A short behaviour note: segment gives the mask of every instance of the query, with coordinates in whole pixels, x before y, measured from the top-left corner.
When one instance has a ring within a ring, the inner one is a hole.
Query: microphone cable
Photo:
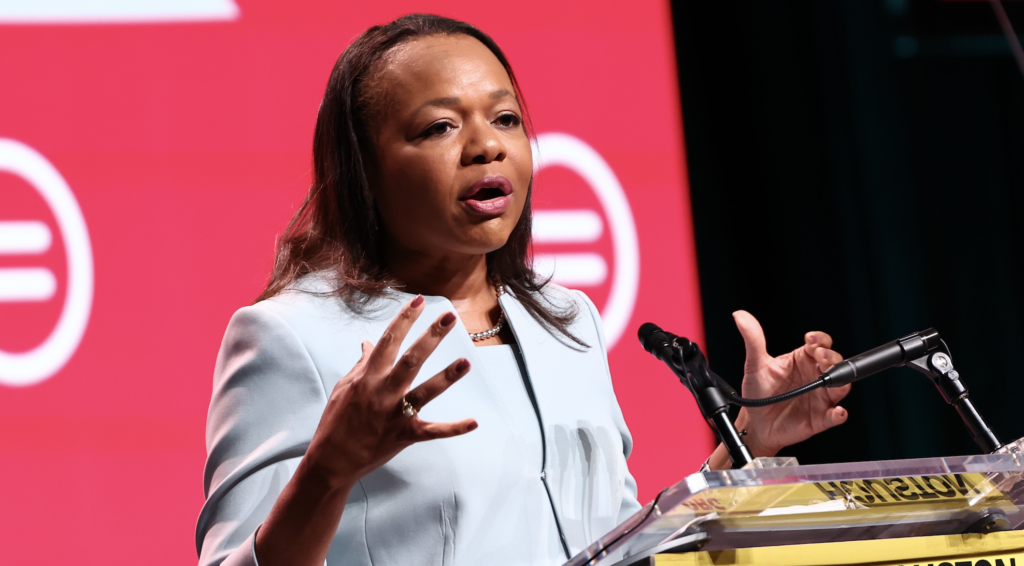
[[[684,338],[663,330],[655,324],[648,322],[639,327],[638,337],[644,349],[668,365],[684,384],[690,389],[690,372],[697,371],[705,374],[722,393],[729,403],[743,407],[758,408],[782,402],[822,387],[834,388],[843,386],[892,367],[902,366],[932,350],[944,343],[934,328],[916,332],[840,362],[821,374],[818,379],[788,392],[761,399],[752,399],[743,397],[721,377],[711,371],[698,345]]]
[[[815,381],[788,392],[773,396],[760,399],[753,399],[741,397],[730,387],[726,394],[727,399],[736,406],[755,408],[767,406],[783,402],[806,393],[825,386],[825,380],[820,378]]]

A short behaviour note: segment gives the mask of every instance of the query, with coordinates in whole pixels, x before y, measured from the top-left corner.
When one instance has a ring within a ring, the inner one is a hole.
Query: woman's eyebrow
[[[430,106],[447,107],[451,107],[459,105],[461,101],[461,99],[457,97],[442,97],[427,101],[419,107],[417,108],[417,112],[422,109]]]
[[[458,97],[441,97],[427,101],[417,108],[416,112],[430,106],[445,107],[452,107],[457,106],[461,103],[461,99]],[[506,89],[500,89],[489,94],[489,98],[492,100],[496,100],[508,97],[514,97],[514,93]]]

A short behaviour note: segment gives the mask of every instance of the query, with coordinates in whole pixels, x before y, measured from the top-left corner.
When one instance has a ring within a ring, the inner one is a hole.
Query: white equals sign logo
[[[62,175],[41,153],[18,141],[0,138],[0,170],[20,177],[33,187],[51,211],[58,227],[67,262],[66,291],[60,317],[45,340],[30,350],[23,352],[7,352],[0,349],[0,385],[25,386],[41,382],[60,371],[77,350],[86,329],[91,311],[94,281],[92,250],[86,223],[76,198]],[[45,222],[33,219],[0,219],[0,256],[15,258],[15,266],[0,268],[0,305],[12,303],[38,303],[54,300],[60,284],[51,269],[32,265],[33,258],[46,253],[52,248],[56,236]],[[18,320],[0,320],[0,324],[17,325]]]
[[[57,281],[52,271],[42,267],[10,267],[0,269],[0,302],[25,302],[48,301],[55,295],[57,288]],[[42,254],[50,250],[52,243],[52,234],[48,226],[40,221],[0,221],[0,256],[23,255],[35,255]]]
[[[599,241],[604,231],[604,224],[600,215],[595,211],[587,209],[547,210],[534,211],[532,237],[537,244],[589,244]],[[554,276],[558,283],[567,287],[594,287],[602,285],[607,280],[608,270],[607,262],[601,254],[589,252],[571,253],[564,252],[556,254],[538,253],[534,258],[534,269],[543,276]]]
[[[599,153],[583,140],[569,134],[552,132],[538,135],[533,149],[535,173],[548,166],[560,166],[568,169],[583,179],[598,201],[600,209],[535,209],[532,234],[535,244],[574,244],[579,251],[538,252],[534,257],[534,267],[538,274],[551,276],[556,283],[569,287],[595,288],[604,285],[610,279],[608,299],[604,305],[598,305],[603,322],[608,351],[612,349],[629,325],[639,290],[640,264],[639,242],[634,219],[627,196],[615,173]],[[606,219],[612,242],[611,257],[597,252],[593,245],[602,239]]]

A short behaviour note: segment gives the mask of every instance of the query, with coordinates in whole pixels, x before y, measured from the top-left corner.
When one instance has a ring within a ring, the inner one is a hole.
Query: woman
[[[369,30],[344,51],[334,68],[318,115],[314,143],[314,178],[310,192],[281,239],[274,274],[257,304],[239,310],[229,324],[218,359],[208,424],[207,499],[196,528],[201,564],[546,564],[560,564],[638,509],[635,484],[625,465],[632,444],[613,393],[598,313],[586,295],[540,281],[529,268],[531,151],[522,99],[508,61],[490,38],[467,23],[415,14]],[[744,394],[762,397],[803,383],[840,359],[824,333],[808,333],[805,346],[780,358],[769,358],[758,322],[744,312],[735,317],[749,349]],[[760,457],[845,420],[845,412],[834,404],[846,392],[829,390],[760,412],[741,412],[737,425],[749,430],[748,443]],[[721,447],[708,459],[712,468],[729,465]]]

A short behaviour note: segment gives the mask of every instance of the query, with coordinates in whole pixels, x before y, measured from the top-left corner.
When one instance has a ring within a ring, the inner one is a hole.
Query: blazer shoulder
[[[573,331],[596,339],[599,344],[590,343],[590,339],[585,339],[592,347],[600,345],[601,350],[605,350],[605,342],[602,323],[599,311],[586,293],[576,289],[571,289],[552,283],[548,283],[543,290],[546,299],[554,306],[563,310],[567,309],[574,311],[575,317],[572,327]]]

